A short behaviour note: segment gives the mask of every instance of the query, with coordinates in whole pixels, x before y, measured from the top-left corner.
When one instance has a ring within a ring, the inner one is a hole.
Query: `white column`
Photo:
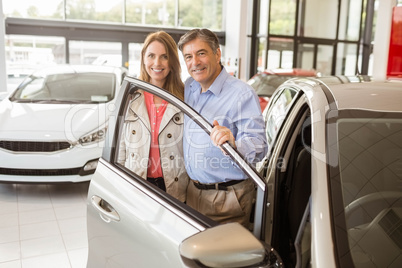
[[[236,72],[235,75],[238,78],[245,81],[247,73],[246,74],[247,60],[248,55],[246,46],[247,40],[247,17],[248,1],[240,0],[231,0],[226,2],[226,6],[224,7],[225,13],[225,25],[226,37],[224,58],[222,63],[226,67],[228,71],[234,70]]]
[[[5,43],[5,22],[3,12],[2,0],[0,0],[0,92],[6,92],[7,90],[7,75],[6,68]]]
[[[396,0],[382,0],[378,1],[379,5],[377,13],[377,17],[374,42],[373,53],[373,80],[381,81],[382,80],[386,80],[386,75],[387,69],[390,39],[392,16],[392,12],[393,8],[396,4]]]

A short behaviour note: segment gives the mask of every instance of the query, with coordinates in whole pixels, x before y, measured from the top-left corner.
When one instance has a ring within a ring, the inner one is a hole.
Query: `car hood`
[[[111,103],[91,104],[51,104],[29,103],[19,103],[11,102],[7,99],[1,102],[0,109],[0,140],[31,140],[44,141],[67,140],[71,142],[77,141],[80,137],[93,131],[104,125],[110,113],[107,107]]]

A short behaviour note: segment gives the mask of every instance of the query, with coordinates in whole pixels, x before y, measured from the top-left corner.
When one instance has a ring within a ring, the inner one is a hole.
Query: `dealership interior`
[[[265,70],[298,68],[316,71],[322,75],[367,75],[379,80],[389,79],[395,73],[401,77],[401,61],[390,64],[389,57],[392,20],[395,8],[402,8],[402,0],[206,0],[202,1],[180,0],[135,0],[115,1],[93,0],[1,0],[0,44],[0,93],[11,94],[28,74],[44,66],[63,64],[103,64],[126,67],[130,76],[138,76],[140,69],[140,55],[143,42],[149,33],[159,30],[167,31],[177,43],[181,36],[193,28],[207,28],[215,32],[221,44],[222,64],[230,74],[247,82],[255,74]],[[28,181],[14,182],[5,178],[0,160],[0,258],[0,268],[86,268],[88,249],[86,213],[87,205],[87,193],[90,181],[71,183],[32,183]],[[182,68],[182,79],[189,77],[182,57],[179,51]]]

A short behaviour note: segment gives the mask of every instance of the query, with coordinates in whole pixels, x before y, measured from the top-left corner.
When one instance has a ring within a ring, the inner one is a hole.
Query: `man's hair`
[[[209,30],[204,28],[205,29],[193,29],[189,31],[181,37],[178,43],[178,46],[179,50],[183,52],[183,48],[185,44],[198,38],[203,41],[207,43],[208,43],[214,54],[216,53],[218,48],[219,48],[219,42],[218,38],[216,34]]]

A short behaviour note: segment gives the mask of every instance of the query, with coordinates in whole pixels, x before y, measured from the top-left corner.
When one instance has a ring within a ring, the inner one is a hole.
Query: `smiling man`
[[[190,76],[185,83],[185,102],[187,103],[214,125],[210,136],[206,135],[197,125],[186,117],[185,121],[183,141],[184,158],[186,163],[186,169],[192,181],[189,185],[187,195],[187,204],[214,220],[223,223],[236,221],[248,228],[254,193],[254,185],[237,166],[218,147],[227,141],[235,148],[251,163],[256,163],[264,157],[267,151],[267,145],[264,131],[265,127],[257,95],[253,89],[246,83],[229,75],[221,63],[221,52],[217,36],[208,29],[193,29],[181,37],[178,46],[183,55]]]

